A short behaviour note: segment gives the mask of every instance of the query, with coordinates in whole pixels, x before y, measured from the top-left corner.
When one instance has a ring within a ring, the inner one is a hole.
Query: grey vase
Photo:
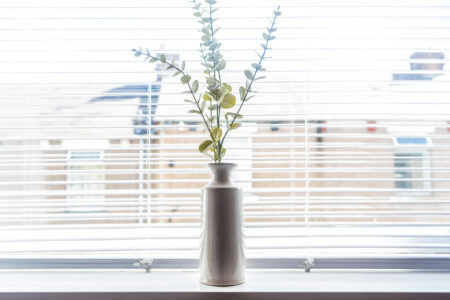
[[[231,177],[232,171],[238,165],[231,163],[212,163],[208,165],[213,175],[212,181],[202,189],[202,236],[200,260],[200,281],[204,284],[219,286],[225,286],[241,284],[245,281],[245,260],[243,239],[242,232],[242,190],[234,184]]]

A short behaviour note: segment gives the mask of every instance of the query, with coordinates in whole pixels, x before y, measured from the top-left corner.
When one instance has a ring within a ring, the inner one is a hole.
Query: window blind
[[[244,1],[219,1],[219,37],[228,65],[222,77],[236,89],[246,81],[242,71],[256,61],[262,33],[274,8],[281,4],[279,29],[266,63],[266,79],[254,84],[258,95],[244,106],[244,126],[230,135],[226,161],[238,162],[235,181],[244,188],[244,231],[247,258],[272,267],[300,267],[303,258],[319,260],[336,259],[328,267],[350,267],[355,260],[368,268],[391,267],[396,259],[409,260],[408,268],[428,259],[447,261],[450,250],[450,152],[449,51],[450,7],[446,1],[312,1],[274,0]],[[204,136],[198,118],[189,115],[180,84],[161,68],[133,57],[131,50],[140,46],[185,62],[191,75],[201,81],[203,77],[198,50],[200,32],[189,1],[93,1],[3,0],[0,11],[0,262],[24,260],[27,266],[40,266],[37,260],[50,263],[63,259],[78,261],[73,267],[86,267],[82,259],[97,259],[111,266],[116,262],[164,260],[172,262],[160,266],[181,268],[195,265],[200,243],[200,189],[210,178],[205,158],[195,150]],[[381,264],[373,264],[374,259],[381,259]]]

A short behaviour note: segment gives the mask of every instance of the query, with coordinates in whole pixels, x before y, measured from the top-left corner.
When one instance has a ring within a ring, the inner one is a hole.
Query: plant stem
[[[193,98],[196,105],[199,111],[203,121],[209,133],[212,140],[214,141],[214,139],[210,128],[202,112],[199,102],[196,97],[189,82],[187,82],[187,85]],[[167,62],[162,62],[160,59],[160,58],[142,52],[142,56],[143,55],[147,57],[155,59],[159,61],[164,64],[164,63],[170,66],[179,72],[184,76],[186,75],[185,72],[175,65],[166,61]]]
[[[209,13],[209,19],[211,35],[211,40],[214,44],[214,31],[212,15],[212,3],[210,3],[209,8],[210,6]],[[221,83],[221,79],[220,70],[216,70],[216,65],[215,50],[212,50],[212,54],[214,65],[213,63],[214,71],[214,84],[216,84],[216,71],[218,76],[219,80],[219,83]],[[222,157],[221,145],[220,141],[221,140],[217,141],[217,154],[218,162],[221,163]],[[218,128],[220,128],[220,105],[217,105],[216,109],[217,127]],[[218,100],[218,95],[216,91],[215,96],[217,102]]]
[[[233,125],[245,102],[249,92],[251,91],[251,87],[254,81],[259,70],[259,69],[260,68],[256,69],[251,80],[246,90],[245,94],[239,107],[230,124],[229,125],[231,129],[232,124]],[[275,15],[272,21],[271,27],[269,33],[263,52],[257,65],[261,65],[262,62],[266,53],[273,27],[274,27],[277,17],[277,15]],[[227,130],[219,143],[220,143],[222,146],[224,142],[227,135],[230,130],[227,127]]]

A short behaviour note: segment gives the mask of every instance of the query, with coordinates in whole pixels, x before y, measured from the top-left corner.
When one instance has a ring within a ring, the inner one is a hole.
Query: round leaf
[[[239,123],[236,122],[234,123],[230,126],[230,130],[233,130],[238,128],[243,124]]]
[[[203,100],[207,101],[211,101],[212,99],[210,95],[205,93],[203,96]]]
[[[215,141],[219,141],[222,135],[222,129],[217,127],[214,127],[211,131],[211,133]]]
[[[199,148],[199,152],[203,153],[209,150],[213,144],[213,141],[209,140],[206,140],[204,141],[200,144],[198,150]]]
[[[232,92],[232,88],[229,84],[225,83],[223,83],[223,85],[227,90],[229,93]]]
[[[181,77],[181,82],[184,84],[188,83],[191,79],[191,76],[187,74]]]
[[[231,94],[227,94],[223,99],[222,104],[221,102],[221,107],[225,109],[229,109],[235,106],[236,100],[235,96]]]

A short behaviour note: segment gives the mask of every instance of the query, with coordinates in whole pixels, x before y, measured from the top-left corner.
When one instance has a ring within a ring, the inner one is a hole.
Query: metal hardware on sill
[[[139,261],[134,263],[133,266],[134,267],[141,268],[145,269],[145,270],[147,273],[151,271],[152,266],[153,262],[153,259],[149,258],[151,259],[143,259]]]
[[[301,264],[303,264],[305,271],[306,272],[310,272],[311,269],[315,266],[315,262],[314,259],[310,258],[308,258]]]

